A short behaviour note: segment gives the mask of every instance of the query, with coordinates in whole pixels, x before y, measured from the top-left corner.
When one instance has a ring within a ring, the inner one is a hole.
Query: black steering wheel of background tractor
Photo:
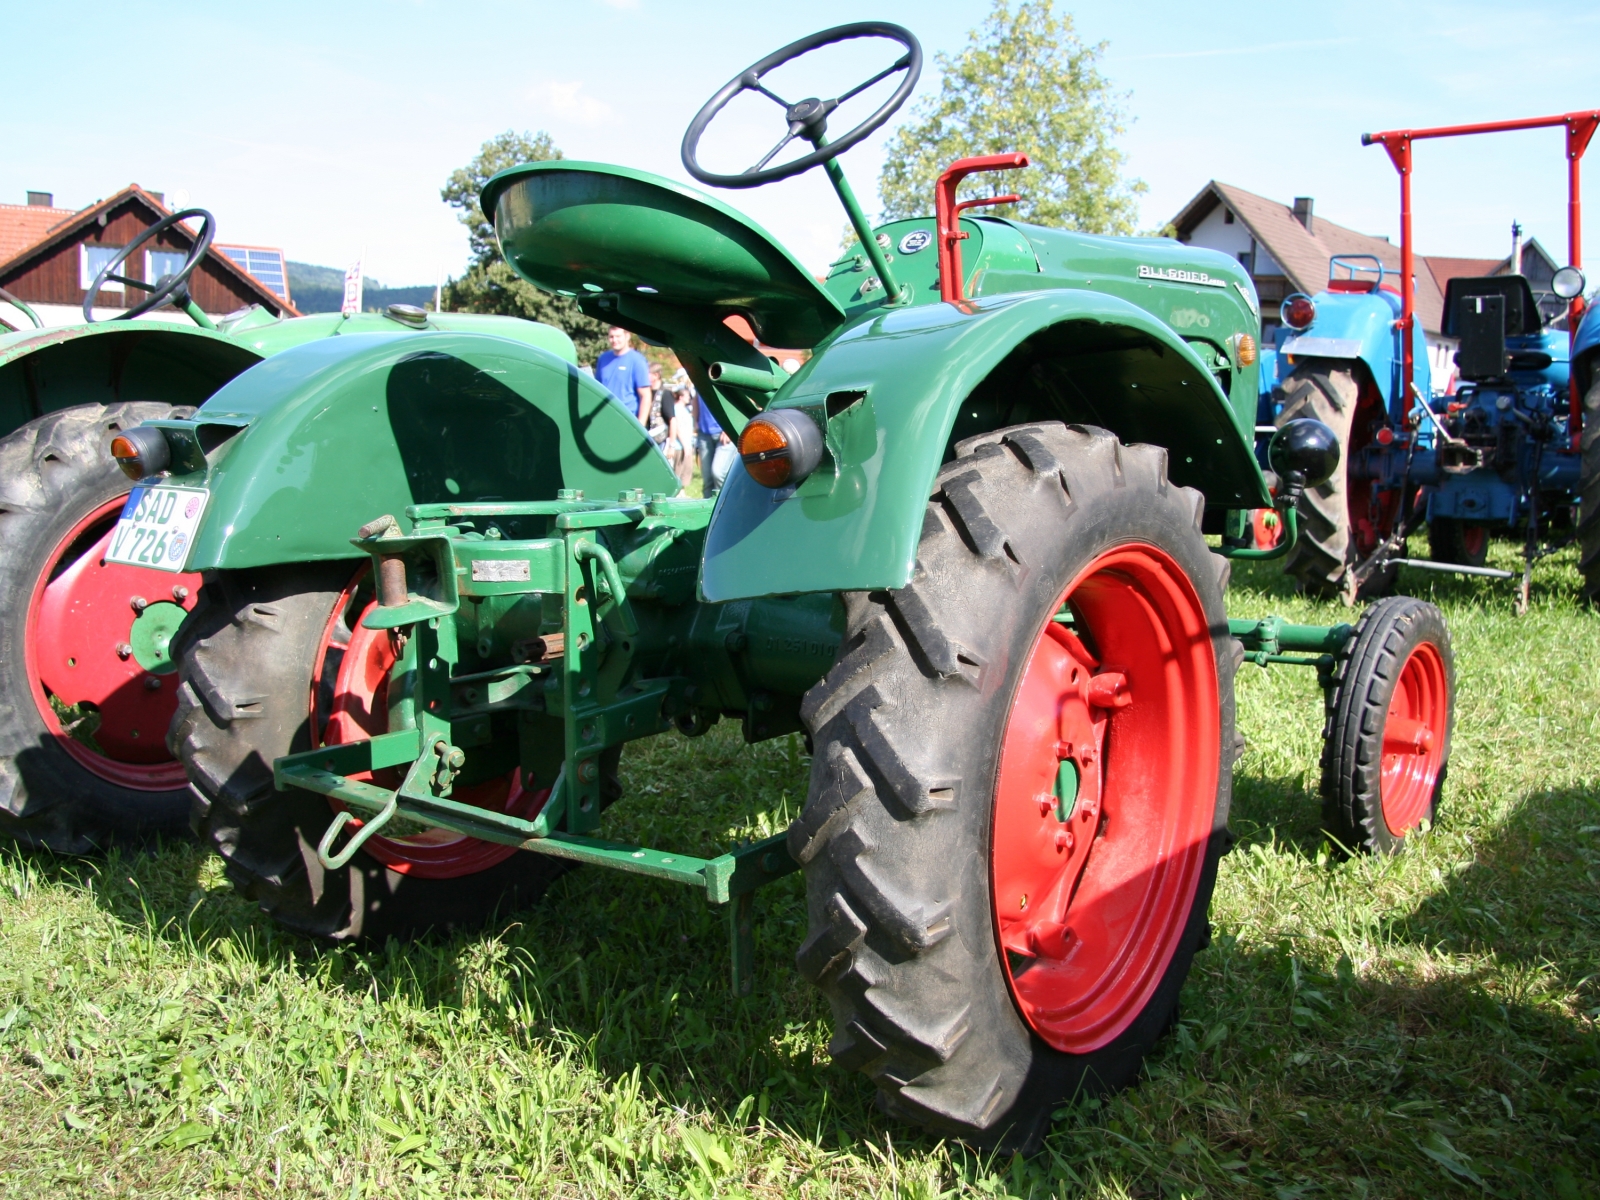
[[[207,210],[193,208],[170,214],[148,228],[120,251],[101,270],[88,288],[82,308],[85,320],[94,324],[93,308],[102,287],[109,281],[150,293],[143,301],[111,319],[123,320],[135,318],[172,300],[183,291],[185,283],[202,261],[214,238],[214,218]],[[180,222],[193,217],[201,218],[202,223],[187,258],[178,271],[153,282],[134,280],[114,272],[143,245]]]
[[[865,21],[835,27],[803,37],[757,62],[724,85],[697,113],[685,134],[681,150],[683,164],[692,177],[705,184],[727,188],[750,188],[794,176],[835,158],[882,126],[909,96],[920,75],[923,53],[915,36],[902,26],[882,21]],[[809,98],[790,104],[761,83],[767,73],[814,50],[836,43],[866,37],[882,37],[898,42],[906,51],[891,66],[831,100]],[[755,166],[739,174],[721,175],[704,170],[696,160],[700,137],[719,112],[739,94],[746,91],[758,92],[784,108],[789,131]],[[825,141],[826,119],[842,104],[881,81],[903,70],[906,75],[890,97],[867,119],[836,141]],[[766,168],[767,164],[798,136],[814,145],[813,152],[776,167]]]

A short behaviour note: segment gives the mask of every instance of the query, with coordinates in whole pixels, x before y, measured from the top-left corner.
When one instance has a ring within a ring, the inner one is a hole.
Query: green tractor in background
[[[0,610],[7,614],[0,635],[0,832],[59,852],[81,853],[115,840],[188,833],[189,792],[182,764],[166,749],[165,734],[177,704],[177,675],[168,649],[172,636],[194,605],[202,577],[107,559],[108,541],[132,486],[106,452],[110,440],[153,418],[185,417],[226,383],[284,348],[351,332],[396,335],[431,329],[473,329],[516,338],[572,358],[571,343],[557,330],[507,318],[429,314],[397,305],[385,314],[323,315],[285,320],[254,306],[215,323],[192,302],[186,284],[212,244],[214,219],[196,208],[167,215],[107,263],[86,292],[83,324],[45,329],[25,302],[0,294],[36,328],[0,336],[0,582]],[[179,270],[152,283],[120,275],[143,246],[167,244],[164,237],[188,244]],[[94,320],[98,294],[109,281],[146,293],[116,320]],[[194,326],[145,316],[168,303],[188,313]]]
[[[481,194],[508,261],[522,277],[675,352],[739,445],[742,462],[715,501],[687,500],[638,421],[565,357],[525,341],[449,329],[396,339],[358,333],[306,342],[238,374],[191,415],[149,421],[117,442],[123,468],[139,481],[106,552],[203,577],[197,603],[173,641],[180,683],[169,741],[195,789],[195,822],[243,893],[284,925],[316,936],[383,938],[478,922],[536,897],[575,863],[688,884],[728,911],[735,990],[750,987],[753,892],[803,869],[810,923],[796,962],[833,1005],[835,1060],[870,1077],[891,1114],[981,1144],[1035,1146],[1062,1098],[1127,1085],[1174,1018],[1229,836],[1235,672],[1243,659],[1315,667],[1329,697],[1323,787],[1331,829],[1347,846],[1392,851],[1434,814],[1449,755],[1454,677],[1448,632],[1432,606],[1396,597],[1334,628],[1226,617],[1228,556],[1273,556],[1294,544],[1296,495],[1332,472],[1339,448],[1315,420],[1288,424],[1273,444],[1286,539],[1272,552],[1207,542],[1273,501],[1254,458],[1257,297],[1236,261],[1165,240],[1094,237],[977,215],[955,193],[964,175],[1026,165],[1022,154],[961,161],[939,181],[934,216],[869,227],[837,160],[904,103],[920,72],[921,48],[902,27],[867,21],[804,37],[737,75],[699,112],[682,145],[686,169],[705,184],[749,188],[823,166],[861,240],[820,283],[749,218],[701,192],[627,167],[557,160],[502,171]],[[786,833],[707,858],[600,837],[626,743],[675,730],[692,738],[727,717],[752,741],[803,732],[813,757],[805,809]],[[898,45],[892,64],[834,100],[783,101],[777,69],[818,48],[869,37]],[[698,161],[706,125],[735,98],[781,106],[784,139],[748,172],[715,175]],[[768,343],[813,350],[800,371],[785,375],[726,325],[737,314]],[[877,88],[890,94],[848,133],[829,142],[827,121]]]

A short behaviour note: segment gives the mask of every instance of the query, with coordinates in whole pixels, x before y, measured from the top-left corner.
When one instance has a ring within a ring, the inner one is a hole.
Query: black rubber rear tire
[[[836,667],[805,697],[802,713],[816,747],[806,807],[789,832],[790,851],[805,869],[810,934],[796,957],[800,971],[826,994],[834,1013],[833,1059],[872,1078],[886,1111],[981,1146],[1035,1150],[1061,1100],[1132,1084],[1145,1056],[1174,1021],[1179,990],[1208,931],[1206,916],[1218,859],[1224,850],[1234,757],[1233,678],[1240,647],[1229,635],[1222,602],[1228,562],[1209,552],[1200,531],[1201,495],[1168,483],[1164,448],[1122,445],[1105,430],[1051,423],[1018,427],[966,441],[941,472],[926,511],[913,581],[899,592],[847,594],[847,631]],[[1212,632],[1221,705],[1218,786],[1202,872],[1177,950],[1148,1003],[1125,1032],[1097,1052],[1075,1055],[1053,1049],[1024,1023],[1006,982],[993,923],[989,849],[1001,738],[1034,640],[1068,581],[1112,545],[1148,541],[1170,555],[1194,584]]]
[[[1379,600],[1363,611],[1351,649],[1340,665],[1329,707],[1321,765],[1321,790],[1325,829],[1343,848],[1392,855],[1402,850],[1410,835],[1395,835],[1384,819],[1381,780],[1385,723],[1401,670],[1410,654],[1424,641],[1433,643],[1443,659],[1449,702],[1441,764],[1425,816],[1430,825],[1436,818],[1448,770],[1454,711],[1455,675],[1451,639],[1442,613],[1431,604],[1404,595]]]
[[[1482,526],[1468,524],[1454,518],[1435,518],[1429,522],[1430,556],[1432,561],[1457,565],[1482,566],[1487,562],[1489,539]],[[1474,549],[1468,546],[1468,529],[1484,530],[1481,543]]]
[[[1594,377],[1585,396],[1581,437],[1581,496],[1579,525],[1581,588],[1582,598],[1590,604],[1600,604],[1600,358],[1592,360]]]
[[[1280,387],[1281,412],[1275,422],[1279,426],[1298,418],[1313,418],[1327,424],[1335,433],[1340,449],[1339,466],[1324,484],[1305,490],[1297,506],[1300,535],[1284,561],[1284,570],[1295,578],[1302,593],[1325,598],[1371,598],[1391,593],[1398,579],[1397,566],[1370,573],[1359,587],[1351,587],[1350,573],[1359,560],[1349,512],[1349,450],[1362,388],[1356,367],[1340,360],[1312,359],[1299,363]]]
[[[346,867],[326,872],[317,861],[316,848],[334,814],[325,796],[299,790],[275,791],[271,770],[274,758],[309,748],[308,696],[316,658],[333,609],[359,564],[344,562],[221,572],[202,591],[199,603],[174,642],[182,682],[169,742],[189,771],[194,797],[192,820],[196,833],[223,857],[228,878],[277,922],[302,933],[333,939],[411,937],[433,930],[474,927],[536,901],[571,864],[533,853],[516,854],[476,874],[448,880],[419,879],[396,872],[360,850]]]
[[[0,830],[20,841],[67,854],[83,854],[116,842],[135,844],[160,836],[187,838],[188,789],[146,791],[125,787],[95,775],[60,747],[56,733],[47,728],[34,697],[26,660],[27,616],[34,589],[54,552],[77,524],[100,507],[128,493],[132,485],[108,453],[112,436],[145,420],[187,414],[166,404],[130,402],[69,407],[33,420],[0,441],[0,611],[6,615],[0,623]]]

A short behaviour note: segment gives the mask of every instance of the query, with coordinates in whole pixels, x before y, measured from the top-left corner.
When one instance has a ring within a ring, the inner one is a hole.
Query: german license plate
[[[158,486],[135,488],[129,496],[116,526],[106,558],[107,562],[178,572],[183,570],[188,551],[207,504],[208,492],[203,489]]]

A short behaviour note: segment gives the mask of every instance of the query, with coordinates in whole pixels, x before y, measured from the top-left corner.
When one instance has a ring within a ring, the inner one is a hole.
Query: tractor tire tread
[[[185,837],[187,798],[183,788],[163,792],[135,791],[92,776],[52,743],[35,711],[25,668],[26,615],[45,546],[63,513],[73,513],[88,495],[99,505],[130,486],[108,457],[109,438],[148,419],[188,416],[194,409],[154,402],[124,401],[63,408],[28,422],[0,441],[0,591],[8,611],[23,618],[7,622],[0,639],[0,672],[5,673],[9,715],[0,726],[0,830],[22,842],[66,854],[85,854],[117,842],[136,845],[157,837]]]
[[[896,591],[847,594],[848,627],[837,666],[805,696],[801,715],[817,747],[806,805],[789,832],[789,847],[806,872],[811,931],[796,957],[797,967],[831,1002],[836,1034],[828,1049],[840,1067],[862,1072],[876,1084],[884,1111],[978,1144],[1036,1146],[1054,1101],[1039,1103],[1040,1082],[1029,1063],[1029,1038],[997,970],[989,980],[973,964],[995,956],[986,888],[971,887],[976,861],[960,862],[975,815],[959,803],[969,784],[987,786],[964,743],[988,735],[975,731],[1003,678],[991,678],[984,646],[986,596],[1002,597],[1044,579],[1031,552],[1049,541],[1065,520],[1095,498],[1136,482],[1160,504],[1178,506],[1199,545],[1200,494],[1168,484],[1164,448],[1122,445],[1105,430],[1043,422],[965,440],[934,482],[910,584]],[[1136,1075],[1141,1053],[1098,1066],[1102,1078],[1078,1086],[1124,1086]],[[1219,652],[1228,746],[1232,745],[1231,657]],[[967,731],[962,737],[929,737],[935,715]],[[1220,789],[1219,827],[1226,825],[1226,784]]]

